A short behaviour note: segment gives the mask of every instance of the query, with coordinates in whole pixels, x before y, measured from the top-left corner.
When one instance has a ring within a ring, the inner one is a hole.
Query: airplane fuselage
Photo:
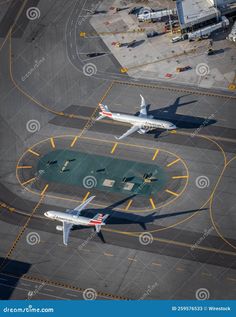
[[[100,224],[97,221],[86,217],[73,215],[68,213],[56,211],[48,211],[48,212],[44,214],[49,218],[51,218],[51,219],[63,222],[64,221],[70,223],[74,225],[90,226],[94,226],[98,224]],[[100,223],[101,224],[99,225],[104,225],[104,223]]]
[[[172,130],[176,129],[176,126],[170,122],[156,119],[153,119],[152,116],[143,117],[131,115],[117,113],[113,113],[106,116],[110,118],[111,119],[117,121],[128,123],[139,126],[142,128],[155,129],[159,128],[161,129]]]

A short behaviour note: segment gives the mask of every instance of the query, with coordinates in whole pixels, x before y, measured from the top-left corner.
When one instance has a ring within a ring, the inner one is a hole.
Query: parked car
[[[160,34],[158,32],[153,30],[154,31],[150,31],[146,34],[147,38],[151,38],[156,36]]]
[[[175,43],[183,40],[182,36],[177,36],[173,38],[172,39],[172,43]]]
[[[189,66],[180,67],[176,68],[176,72],[181,72],[186,71],[191,69],[192,68],[188,65]]]

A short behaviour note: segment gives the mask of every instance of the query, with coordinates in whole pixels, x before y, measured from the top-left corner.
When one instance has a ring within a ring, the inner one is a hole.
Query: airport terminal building
[[[177,12],[179,20],[180,26],[182,32],[190,32],[196,30],[205,26],[213,24],[219,22],[222,15],[227,15],[232,16],[236,15],[236,0],[177,0],[176,2]]]

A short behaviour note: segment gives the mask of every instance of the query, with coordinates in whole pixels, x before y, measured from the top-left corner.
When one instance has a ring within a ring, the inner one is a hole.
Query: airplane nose
[[[48,212],[45,212],[44,214],[47,218],[49,216]]]

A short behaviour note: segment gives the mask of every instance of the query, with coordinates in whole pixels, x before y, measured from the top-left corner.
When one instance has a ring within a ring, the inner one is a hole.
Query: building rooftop
[[[181,28],[191,27],[191,26],[211,19],[215,17],[216,17],[217,14],[220,15],[220,12],[214,7],[210,1],[206,0],[178,0],[176,1],[177,11]]]

